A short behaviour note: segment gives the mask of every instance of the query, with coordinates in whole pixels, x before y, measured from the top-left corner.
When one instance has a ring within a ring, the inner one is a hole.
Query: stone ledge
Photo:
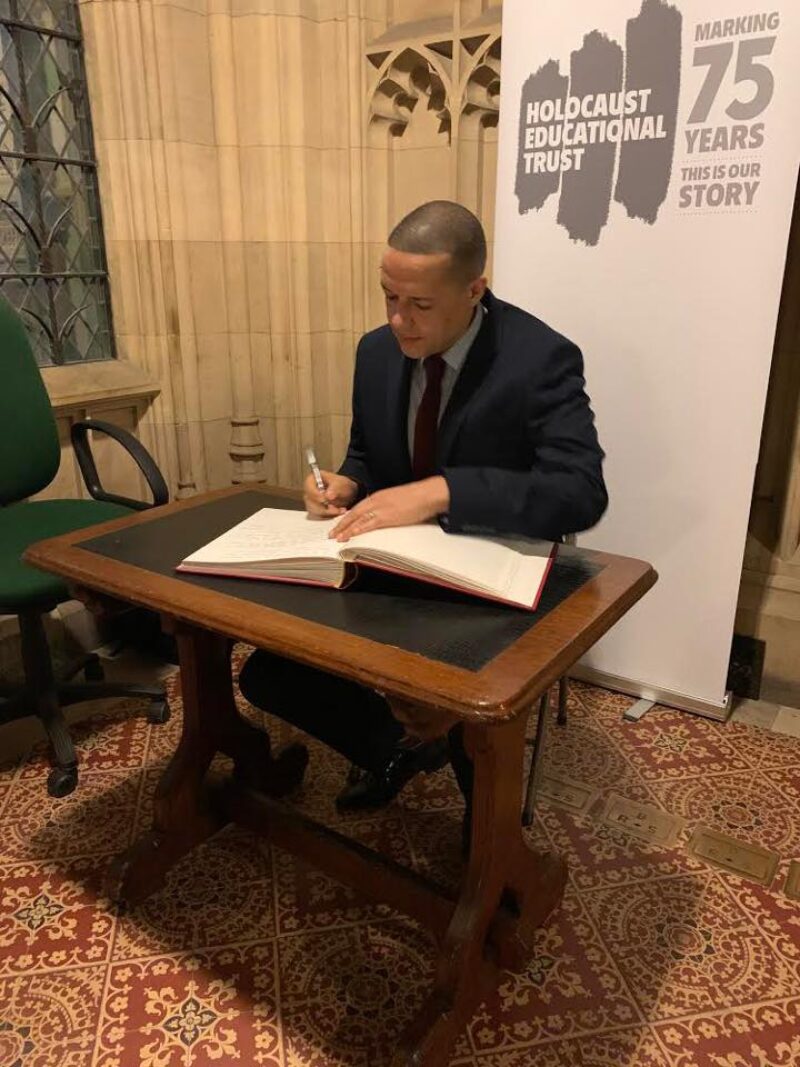
[[[54,410],[58,415],[73,411],[82,412],[89,408],[106,407],[116,400],[134,401],[139,400],[150,402],[160,393],[161,387],[144,370],[127,360],[114,359],[42,368],[42,375]]]

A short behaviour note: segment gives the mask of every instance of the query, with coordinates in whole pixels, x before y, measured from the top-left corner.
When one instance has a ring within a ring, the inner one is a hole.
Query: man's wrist
[[[449,487],[445,478],[441,474],[427,479],[427,486],[429,490],[433,515],[437,516],[449,512],[450,502],[450,494]]]
[[[339,475],[349,483],[354,500],[359,498],[363,495],[365,495],[365,489],[357,480],[348,475]]]
[[[353,495],[350,501],[351,505],[357,502],[367,495],[367,489],[365,485],[351,474],[347,473],[340,468],[336,473],[340,477],[345,479],[353,486]]]

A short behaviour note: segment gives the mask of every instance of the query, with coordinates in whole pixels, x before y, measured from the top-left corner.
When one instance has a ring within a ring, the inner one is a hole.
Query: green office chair
[[[27,501],[50,484],[60,465],[60,447],[54,415],[22,321],[6,300],[0,297],[0,368],[3,374],[0,395],[0,613],[18,616],[25,683],[22,688],[0,687],[0,724],[28,715],[38,715],[50,742],[53,766],[46,785],[51,796],[62,797],[74,790],[78,779],[76,754],[61,709],[65,705],[103,697],[138,696],[150,698],[149,721],[163,722],[170,716],[163,688],[106,683],[97,655],[85,655],[65,672],[64,680],[55,680],[42,617],[71,596],[64,581],[21,562],[22,553],[33,542],[86,527],[168,501],[167,485],[146,449],[125,430],[90,418],[72,426],[72,445],[91,499]],[[123,445],[139,466],[154,496],[152,505],[104,492],[89,448],[89,430],[108,435]],[[84,671],[85,683],[69,682],[80,669]]]

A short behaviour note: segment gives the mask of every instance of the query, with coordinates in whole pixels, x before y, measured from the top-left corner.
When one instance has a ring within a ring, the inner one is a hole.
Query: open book
[[[356,536],[342,545],[328,537],[334,520],[310,518],[302,511],[263,508],[184,559],[176,569],[195,573],[265,579],[343,588],[353,578],[355,564],[369,566],[533,610],[536,606],[556,548],[551,542],[469,536],[445,533],[437,524],[426,524],[383,529]]]

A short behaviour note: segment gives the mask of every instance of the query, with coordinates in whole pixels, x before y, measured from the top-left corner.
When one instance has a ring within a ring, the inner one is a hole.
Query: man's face
[[[465,332],[486,287],[486,279],[482,277],[466,283],[453,275],[450,253],[412,254],[388,248],[381,261],[381,284],[385,294],[387,320],[405,356],[417,359],[444,352]]]

